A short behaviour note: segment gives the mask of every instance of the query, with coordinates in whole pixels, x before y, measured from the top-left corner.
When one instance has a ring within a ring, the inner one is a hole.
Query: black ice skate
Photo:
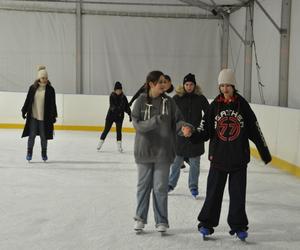
[[[47,150],[46,149],[42,149],[41,155],[42,157],[42,159],[45,163],[48,159],[47,154]]]

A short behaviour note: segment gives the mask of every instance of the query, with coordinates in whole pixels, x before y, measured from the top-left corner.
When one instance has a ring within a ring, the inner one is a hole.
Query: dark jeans
[[[29,132],[28,145],[28,149],[30,149],[32,150],[34,146],[36,134],[37,136],[38,132],[40,136],[41,146],[42,149],[47,149],[47,140],[45,136],[45,134],[44,121],[40,121],[33,118],[30,119]]]
[[[105,127],[103,132],[102,133],[100,138],[101,140],[105,140],[105,139],[111,128],[114,122],[115,121],[113,121],[106,119]],[[121,141],[122,139],[122,134],[121,129],[122,131],[122,125],[123,121],[119,121],[121,122],[115,122],[116,126],[117,140],[117,141]]]
[[[245,209],[246,190],[247,168],[248,167],[244,166],[242,168],[236,171],[230,172],[225,172],[212,167],[210,167],[207,183],[206,199],[203,206],[198,218],[200,225],[210,228],[216,227],[219,223],[222,202],[224,189],[227,180],[227,176],[229,176],[229,184],[228,182],[230,200],[228,217],[227,221],[231,229],[235,231],[242,230],[247,230],[248,221]]]

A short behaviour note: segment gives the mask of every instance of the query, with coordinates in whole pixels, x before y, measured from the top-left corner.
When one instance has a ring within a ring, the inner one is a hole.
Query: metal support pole
[[[252,29],[253,19],[254,5],[253,1],[249,1],[249,5],[246,9],[246,25],[245,38],[244,65],[244,93],[243,91],[244,96],[247,101],[251,102],[251,90],[252,70],[252,55],[253,35],[253,27]]]
[[[229,35],[229,15],[223,15],[223,32],[222,36],[221,53],[221,69],[228,68],[228,53]]]
[[[76,4],[76,94],[82,94],[83,92],[82,72],[82,0],[78,0]]]
[[[290,32],[290,28],[291,6],[291,0],[282,0],[281,21],[281,31],[282,31],[280,35],[280,49],[279,82],[279,106],[287,107],[288,105],[288,89],[289,83],[288,85],[289,75],[289,62]]]

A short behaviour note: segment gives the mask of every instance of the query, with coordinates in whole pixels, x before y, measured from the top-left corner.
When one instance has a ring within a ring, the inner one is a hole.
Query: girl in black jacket
[[[122,145],[121,146],[122,134],[122,125],[124,118],[124,112],[126,112],[129,116],[129,121],[131,121],[131,111],[128,102],[127,98],[123,93],[122,88],[122,84],[119,82],[115,82],[114,92],[111,93],[110,98],[110,104],[108,112],[106,118],[105,126],[104,130],[101,135],[100,140],[97,147],[98,152],[101,148],[107,135],[111,128],[113,123],[115,122],[116,126],[117,138],[117,144],[118,150],[119,152],[123,152]]]
[[[56,121],[57,116],[57,112],[55,96],[55,91],[48,79],[48,74],[44,65],[38,68],[38,79],[30,87],[24,104],[22,108],[22,116],[26,121],[25,127],[23,131],[22,137],[29,136],[28,141],[27,150],[27,154],[26,158],[29,162],[32,158],[33,149],[36,135],[40,135],[42,152],[42,158],[45,162],[48,159],[47,154],[47,140],[53,139],[53,135],[54,125],[53,125]]]
[[[229,69],[224,69],[220,72],[218,81],[220,93],[211,104],[201,123],[200,128],[192,133],[191,127],[184,127],[182,131],[185,137],[190,137],[192,142],[205,141],[210,140],[209,147],[209,159],[211,162],[207,183],[206,199],[198,217],[199,223],[198,228],[204,237],[214,232],[214,227],[218,226],[220,215],[224,188],[229,175],[229,193],[230,199],[229,212],[227,221],[231,229],[230,234],[236,234],[242,241],[247,237],[248,221],[245,208],[246,196],[246,187],[247,165],[250,159],[249,139],[254,142],[259,152],[262,159],[266,164],[271,161],[271,157],[270,153],[259,126],[255,115],[247,101],[235,91],[235,80],[233,71]]]

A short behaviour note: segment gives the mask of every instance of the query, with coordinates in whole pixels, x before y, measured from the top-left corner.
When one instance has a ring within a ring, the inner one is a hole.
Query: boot
[[[99,144],[98,142],[97,150],[99,151],[101,148],[104,142],[104,140],[100,139]]]
[[[117,147],[119,152],[122,153],[123,152],[122,145],[121,141],[117,141]]]
[[[27,152],[26,160],[28,161],[31,161],[33,152],[33,151],[32,147],[30,150],[28,147]]]
[[[42,159],[44,162],[48,160],[47,153],[47,149],[42,149],[41,155],[42,157]]]
[[[143,222],[141,221],[136,221],[134,228],[135,231],[141,231],[145,226]]]

